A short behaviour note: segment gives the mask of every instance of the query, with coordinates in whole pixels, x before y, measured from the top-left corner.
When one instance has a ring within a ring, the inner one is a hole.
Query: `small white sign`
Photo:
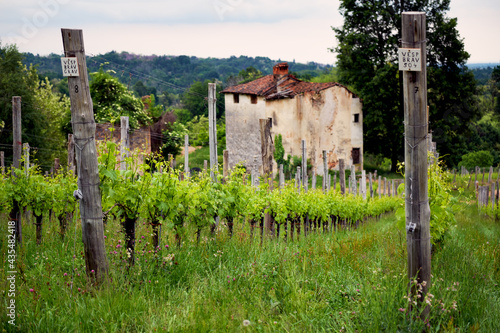
[[[78,62],[76,57],[63,57],[62,56],[61,61],[63,76],[66,77],[78,77],[79,75]]]
[[[422,67],[421,48],[399,48],[398,50],[399,66],[399,70],[406,71],[422,71]]]

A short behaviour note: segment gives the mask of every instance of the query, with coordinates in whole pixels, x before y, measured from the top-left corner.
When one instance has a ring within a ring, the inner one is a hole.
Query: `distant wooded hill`
[[[225,58],[200,58],[192,56],[147,56],[137,55],[125,52],[118,53],[113,51],[105,54],[87,57],[88,72],[95,72],[104,64],[103,70],[114,70],[121,81],[132,88],[139,80],[146,86],[157,89],[158,93],[166,91],[176,94],[181,93],[195,81],[218,80],[225,84],[232,77],[237,76],[239,72],[249,67],[253,67],[266,75],[272,73],[272,66],[283,60],[272,60],[266,57],[250,57],[244,56]],[[54,54],[43,56],[25,53],[25,64],[37,65],[39,74],[50,79],[62,79],[60,55]],[[291,72],[295,73],[299,78],[308,79],[318,76],[331,70],[331,67],[316,63],[303,64],[288,60]]]

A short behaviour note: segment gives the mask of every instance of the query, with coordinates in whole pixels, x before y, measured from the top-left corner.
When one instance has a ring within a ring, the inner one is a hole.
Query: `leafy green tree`
[[[474,100],[475,82],[473,75],[465,65],[469,55],[464,49],[464,45],[458,34],[456,19],[446,17],[446,13],[449,9],[450,0],[388,1],[379,0],[367,1],[341,0],[340,10],[345,19],[341,28],[333,28],[340,44],[331,51],[337,52],[339,81],[361,96],[363,102],[365,151],[375,154],[381,153],[391,158],[393,170],[403,157],[404,145],[403,111],[402,80],[397,64],[398,40],[401,36],[401,13],[407,11],[422,11],[427,13],[427,45],[428,101],[430,108],[430,117],[433,139],[438,142],[441,155],[453,164],[457,162],[455,152],[458,148],[455,143],[458,137],[467,133],[468,123],[479,116]]]
[[[161,153],[163,157],[167,160],[169,154],[176,156],[180,154],[182,145],[184,144],[184,140],[185,136],[188,132],[187,128],[183,124],[179,122],[172,123],[166,123],[167,129],[163,133],[163,144],[161,148]]]
[[[500,66],[496,66],[493,71],[491,77],[492,93],[492,97],[494,101],[494,110],[497,117],[500,117]]]
[[[58,157],[62,160],[66,157],[65,137],[61,129],[62,125],[61,119],[64,113],[69,112],[69,103],[67,98],[52,92],[53,87],[48,80],[39,81],[39,76],[36,68],[23,65],[23,56],[17,49],[15,45],[4,45],[0,44],[0,142],[6,146],[1,148],[5,151],[7,166],[12,162],[12,150],[6,147],[12,147],[12,96],[21,96],[22,113],[22,143],[29,143],[33,151],[37,151],[36,155],[39,165],[48,170],[53,164],[53,158]]]
[[[203,115],[208,116],[208,104],[207,100],[208,94],[208,86],[209,80],[202,81],[204,82],[198,81],[194,82],[184,93],[181,100],[183,105],[185,109],[189,110],[193,116],[201,116]],[[222,86],[217,85],[216,89],[217,103],[217,118],[221,118],[225,113],[225,108],[223,100],[223,95],[218,93],[222,90]]]
[[[90,91],[92,98],[95,118],[97,122],[108,122],[118,124],[121,116],[128,116],[130,128],[136,129],[143,125],[151,124],[152,119],[145,110],[143,104],[140,99],[134,96],[132,92],[127,89],[127,87],[116,78],[111,75],[112,71],[104,71],[102,65],[98,72],[91,73]]]
[[[459,166],[463,166],[470,170],[476,167],[476,166],[481,167],[489,167],[493,165],[493,158],[492,154],[488,151],[482,150],[484,151],[477,151],[468,153],[462,156],[462,159]]]

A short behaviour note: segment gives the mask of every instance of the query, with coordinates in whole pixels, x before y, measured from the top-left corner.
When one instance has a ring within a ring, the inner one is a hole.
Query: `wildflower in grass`
[[[91,273],[95,273],[95,271],[93,270],[91,270]]]
[[[406,310],[407,309],[401,308],[399,308],[399,311],[404,313]]]
[[[167,244],[166,243],[165,248],[169,248],[169,245]]]
[[[64,272],[63,276],[67,276],[69,274],[65,273]]]
[[[243,326],[249,326],[250,325],[250,321],[248,320],[244,320],[243,322]]]
[[[31,288],[30,287],[29,292],[34,292],[34,290],[35,289]]]

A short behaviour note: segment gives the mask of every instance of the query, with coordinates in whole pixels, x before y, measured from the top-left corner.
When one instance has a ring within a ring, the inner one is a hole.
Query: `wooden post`
[[[322,151],[323,161],[323,181],[322,188],[324,193],[326,193],[327,189],[328,179],[328,170],[327,155],[327,151],[325,150]]]
[[[206,174],[208,167],[208,161],[206,160],[204,160],[204,165],[203,169],[204,167],[204,171]]]
[[[108,268],[104,238],[101,197],[99,186],[99,177],[96,146],[94,138],[96,126],[94,119],[93,107],[89,89],[88,78],[82,30],[62,29],[62,35],[65,57],[77,57],[79,72],[79,77],[68,77],[68,84],[71,103],[72,127],[74,135],[75,145],[79,151],[76,155],[79,188],[82,194],[80,202],[80,209],[87,276],[101,282],[107,274]]]
[[[0,151],[0,166],[2,175],[6,174],[5,173],[5,162],[4,151]]]
[[[297,166],[296,179],[296,184],[297,186],[298,192],[299,194],[301,192],[302,182],[301,176],[302,178],[301,167],[299,166]]]
[[[121,132],[120,155],[120,170],[125,171],[123,170],[127,170],[127,164],[126,160],[129,156],[130,147],[129,146],[129,133],[128,135],[129,127],[129,117],[127,116],[121,116],[120,119]]]
[[[362,174],[360,182],[360,191],[362,196],[365,201],[367,197],[366,182],[366,171],[364,170],[362,170]]]
[[[279,169],[279,185],[280,189],[284,188],[284,182],[285,184],[284,177],[283,164],[280,164]]]
[[[184,151],[184,172],[187,178],[188,177],[190,176],[189,159],[189,135],[187,134],[185,134]]]
[[[352,188],[352,192],[351,193],[355,196],[359,195],[358,194],[357,182],[356,178],[355,165],[351,165],[350,172],[351,170],[351,176],[350,174]]]
[[[339,175],[340,179],[339,180],[340,186],[340,190],[342,195],[345,195],[345,164],[344,159],[339,159]]]
[[[496,192],[495,188],[495,184],[494,181],[491,185],[491,195],[492,209],[494,213],[495,209],[495,201],[496,203],[495,198],[496,200],[495,196],[495,192]]]
[[[228,160],[229,156],[228,155],[228,150],[223,150],[223,175],[224,179],[227,179],[228,177],[228,167],[229,169],[228,162],[229,164]]]
[[[302,157],[301,165],[302,175],[302,180],[304,191],[305,192],[307,192],[307,156],[306,145],[306,141],[303,139],[301,143]]]
[[[218,170],[217,144],[216,116],[216,83],[209,83],[208,86],[209,89],[208,94],[208,100],[209,122],[209,136],[210,158],[210,174],[213,181],[216,181],[216,173]]]
[[[381,198],[382,194],[382,178],[379,174],[378,179],[377,189],[378,193],[378,197]]]
[[[68,134],[68,169],[74,176],[75,174],[76,169],[75,154],[75,147],[74,138],[73,134]]]
[[[259,119],[260,129],[261,144],[262,164],[262,176],[265,182],[267,180],[269,184],[269,190],[272,191],[273,189],[273,175],[272,170],[273,164],[274,146],[271,133],[272,121],[271,117],[266,119]],[[265,215],[265,227],[269,234],[273,235],[272,224],[272,217],[267,212]]]
[[[426,17],[424,12],[402,12],[402,48],[419,48],[421,55],[421,71],[403,71],[404,112],[405,130],[405,166],[406,216],[408,267],[408,277],[411,281],[414,277],[422,287],[422,297],[420,301],[424,300],[431,284],[431,276],[430,209],[428,200],[427,161],[427,148],[425,144],[428,132],[427,105],[426,49]],[[422,303],[425,307],[421,317],[426,318],[429,313],[429,307]],[[417,286],[412,285],[412,294],[417,293]]]
[[[21,136],[22,132],[21,121],[21,96],[13,96],[12,99],[12,109],[13,143],[13,168],[19,169],[22,151],[22,141]],[[22,227],[20,215],[20,211],[19,202],[16,200],[14,200],[12,209],[10,213],[10,220],[15,222],[16,245],[22,246]]]
[[[313,190],[316,189],[316,172],[317,171],[313,170],[312,181],[311,187]]]
[[[335,172],[333,179],[333,189],[336,190],[337,176],[337,175]]]
[[[60,166],[60,162],[59,158],[55,158],[54,161],[54,174],[57,174],[59,172]]]
[[[373,176],[371,172],[369,174],[369,185],[370,197],[372,198],[374,197],[373,184]]]
[[[493,171],[493,167],[491,166],[489,170],[488,181],[488,183],[491,183],[492,181]]]

